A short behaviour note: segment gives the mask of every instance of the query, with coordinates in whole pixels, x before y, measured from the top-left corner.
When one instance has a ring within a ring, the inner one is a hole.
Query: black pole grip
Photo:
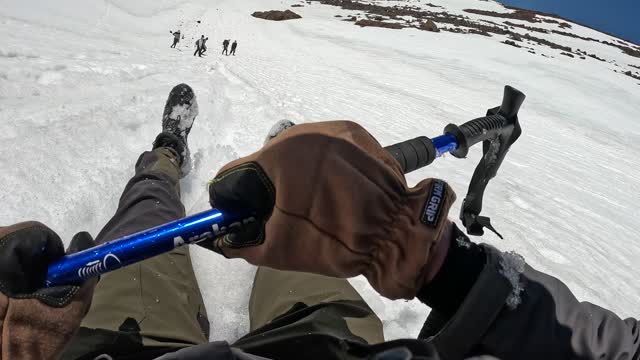
[[[498,112],[507,118],[512,118],[517,116],[519,110],[526,97],[524,93],[508,85],[504,87],[503,100]]]
[[[490,110],[486,116],[469,121],[459,126],[452,124],[447,125],[444,130],[444,133],[450,133],[456,137],[458,144],[457,150],[451,152],[455,157],[464,158],[468,153],[469,148],[477,143],[496,138],[498,136],[510,131],[509,127],[513,127],[517,121],[517,114],[521,105],[525,99],[525,95],[517,89],[507,85],[504,90],[503,98],[501,106]]]
[[[433,162],[436,156],[435,148],[431,140],[424,136],[416,138],[392,145],[384,148],[399,162],[405,174],[427,165]]]
[[[458,141],[458,149],[452,152],[451,152],[455,157],[462,158],[466,157],[467,154],[470,147],[479,142],[495,137],[502,129],[506,120],[503,116],[496,114],[471,120],[459,126],[452,124],[447,125],[444,130],[445,133],[449,133],[455,136]]]

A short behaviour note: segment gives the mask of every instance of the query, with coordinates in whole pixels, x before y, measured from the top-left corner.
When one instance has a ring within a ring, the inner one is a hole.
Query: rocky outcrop
[[[430,19],[425,22],[424,22],[420,25],[420,29],[423,30],[435,32],[440,32],[439,28],[438,27],[435,22]]]
[[[297,14],[290,10],[281,11],[277,10],[272,10],[270,11],[259,12],[255,12],[251,15],[254,17],[263,19],[267,20],[278,21],[303,18]]]

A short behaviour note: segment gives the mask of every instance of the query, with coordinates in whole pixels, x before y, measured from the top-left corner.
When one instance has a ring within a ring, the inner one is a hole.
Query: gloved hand
[[[408,188],[400,166],[367,131],[353,122],[337,121],[297,125],[285,131],[256,153],[232,162],[223,167],[209,185],[210,204],[224,213],[233,214],[251,210],[254,221],[235,226],[232,233],[202,245],[231,257],[240,257],[253,264],[284,270],[302,271],[345,278],[362,274],[380,294],[392,299],[413,298],[424,283],[435,275],[428,264],[433,260],[433,250],[450,226],[447,215],[456,195],[444,181],[428,178],[412,188]]]
[[[44,288],[48,264],[65,254],[63,244],[57,234],[43,224],[36,222],[26,222],[0,228],[0,359],[57,359],[67,343],[78,328],[83,317],[89,309],[96,279],[89,280],[81,286],[64,286]],[[83,232],[75,235],[68,249],[68,253],[76,252],[94,246],[94,241],[89,233]]]

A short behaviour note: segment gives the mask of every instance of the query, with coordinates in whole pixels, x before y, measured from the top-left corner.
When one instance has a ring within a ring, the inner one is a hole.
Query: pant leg
[[[382,325],[380,320],[347,280],[306,273],[274,270],[266,267],[260,267],[256,273],[249,306],[251,332],[232,345],[253,354],[275,358],[289,358],[289,356],[301,356],[308,359],[317,358],[341,358],[348,347],[343,341],[348,341],[363,344],[376,344],[384,341]]]
[[[249,306],[250,320],[250,331],[255,330],[267,324],[277,317],[292,309],[298,302],[309,306],[340,301],[353,301],[367,311],[367,316],[355,318],[345,318],[350,331],[355,335],[361,337],[371,344],[384,341],[381,321],[347,280],[308,273],[276,270],[266,267],[260,267],[256,273]]]
[[[90,340],[91,332],[86,329],[98,329],[116,332],[122,331],[138,335],[144,347],[180,347],[208,342],[208,322],[204,305],[193,270],[188,247],[184,246],[170,252],[112,272],[102,276],[95,290],[91,309],[83,321],[81,329],[85,329],[72,341],[71,348],[79,349]],[[183,217],[186,213],[180,199],[179,179],[180,171],[175,152],[167,148],[160,148],[153,151],[143,153],[136,164],[136,174],[128,183],[121,197],[116,213],[95,239],[100,243],[105,242]]]

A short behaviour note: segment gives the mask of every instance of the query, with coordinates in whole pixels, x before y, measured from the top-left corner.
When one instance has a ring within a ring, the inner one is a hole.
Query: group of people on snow
[[[194,56],[198,55],[200,58],[207,50],[206,42],[210,39],[201,34],[201,38],[195,42],[195,47]],[[229,50],[230,39],[225,39],[222,44],[223,46],[222,55],[231,55],[235,56],[235,52],[238,44],[235,39],[231,45],[231,49]],[[181,34],[179,30],[173,32],[169,31],[174,37],[173,42],[170,48],[175,48],[179,42],[181,38]],[[182,34],[182,40],[184,37]]]
[[[222,54],[225,55],[231,55],[235,56],[235,52],[237,47],[237,42],[235,39],[231,45],[231,50],[229,54],[228,48],[230,40],[231,39],[225,39],[222,44],[223,45],[223,49]]]

